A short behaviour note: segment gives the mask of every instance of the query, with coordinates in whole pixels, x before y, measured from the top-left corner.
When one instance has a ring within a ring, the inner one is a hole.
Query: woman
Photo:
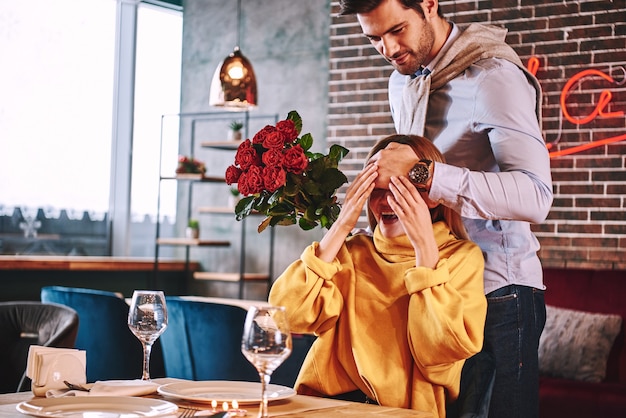
[[[304,361],[296,383],[296,390],[303,394],[358,399],[371,399],[382,405],[430,411],[436,416],[445,417],[445,404],[458,396],[461,370],[465,360],[481,350],[486,307],[483,289],[483,257],[479,248],[467,239],[460,217],[454,212],[430,200],[400,173],[385,184],[377,180],[377,164],[369,163],[348,188],[339,217],[322,239],[305,249],[300,259],[289,266],[272,286],[268,302],[286,307],[293,332],[319,335]],[[443,162],[443,158],[430,141],[418,136],[393,135],[378,142],[371,151],[368,160],[383,148],[408,143],[418,157]],[[369,222],[374,235],[360,234],[350,236],[366,202]]]

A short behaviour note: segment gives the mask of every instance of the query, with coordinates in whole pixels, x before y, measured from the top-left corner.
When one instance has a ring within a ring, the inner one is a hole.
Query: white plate
[[[80,396],[78,397],[46,398],[37,398],[17,404],[16,409],[22,413],[39,417],[87,418],[142,417],[157,417],[175,414],[178,408],[175,404],[162,400],[147,398],[94,396],[95,397]]]
[[[166,384],[159,387],[158,392],[162,395],[185,400],[197,402],[209,403],[215,400],[220,404],[223,402],[231,402],[235,400],[240,404],[251,404],[261,402],[261,386],[260,382],[235,381],[191,381],[187,382],[182,382]],[[269,384],[267,388],[267,395],[269,401],[285,399],[296,395],[296,391],[291,388],[273,384]]]

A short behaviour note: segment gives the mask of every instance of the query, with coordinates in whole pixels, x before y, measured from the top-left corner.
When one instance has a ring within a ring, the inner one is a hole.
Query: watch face
[[[418,163],[411,169],[408,176],[411,182],[415,184],[425,184],[429,177],[429,168],[423,163]]]

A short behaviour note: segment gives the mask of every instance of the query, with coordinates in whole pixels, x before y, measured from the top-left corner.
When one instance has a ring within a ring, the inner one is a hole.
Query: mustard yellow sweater
[[[461,370],[465,359],[482,350],[486,303],[483,291],[483,256],[478,246],[469,241],[456,239],[443,221],[433,225],[441,259],[435,269],[415,266],[414,251],[406,235],[388,240],[376,229],[373,236],[359,235],[348,238],[334,261],[328,264],[315,256],[317,242],[306,248],[299,260],[290,265],[272,286],[268,302],[286,307],[293,332],[317,334],[317,338],[304,362],[296,383],[298,393],[318,393],[322,395],[334,395],[359,389],[381,405],[430,411],[436,416],[445,417],[445,403],[458,397]]]

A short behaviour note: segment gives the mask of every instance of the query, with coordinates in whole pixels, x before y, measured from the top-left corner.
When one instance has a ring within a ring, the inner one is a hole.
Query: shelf
[[[234,216],[235,215],[234,208],[225,206],[223,207],[198,207],[197,209],[198,213],[220,214],[230,214]]]
[[[240,273],[230,273],[208,272],[194,272],[193,277],[197,280],[219,281],[238,282],[240,281]],[[268,274],[258,273],[243,273],[243,281],[268,281],[270,277]]]
[[[183,246],[230,246],[231,244],[229,241],[221,240],[189,239],[191,238],[159,238],[156,243],[160,245]]]
[[[244,140],[232,140],[228,141],[207,141],[200,143],[201,147],[206,148],[210,148],[226,150],[236,150],[243,141]]]
[[[214,247],[230,247],[229,255],[223,256],[217,262],[225,261],[229,263],[238,261],[238,266],[232,265],[221,268],[209,268],[205,271],[186,269],[185,286],[192,280],[203,280],[238,284],[238,298],[243,299],[245,282],[265,283],[269,294],[273,275],[274,243],[274,229],[269,230],[269,248],[257,245],[251,250],[246,250],[246,236],[250,231],[243,219],[238,222],[234,205],[226,203],[234,200],[229,192],[225,194],[221,205],[219,193],[228,186],[223,172],[216,175],[196,173],[177,173],[173,170],[163,168],[163,161],[159,161],[159,198],[157,204],[157,218],[159,218],[161,206],[161,187],[166,182],[173,182],[184,193],[180,193],[178,198],[186,201],[186,214],[175,221],[183,222],[199,215],[206,216],[219,223],[239,223],[238,227],[226,230],[216,224],[218,232],[206,234],[223,240],[195,239],[188,238],[184,235],[162,238],[158,220],[155,241],[154,280],[155,284],[159,268],[159,247],[164,246],[181,246],[185,254],[185,262],[189,261],[193,250],[194,257],[204,251],[219,252]],[[188,140],[178,137],[179,146],[184,145],[188,155],[194,156],[195,152],[199,151],[200,157],[209,156],[217,157],[222,151],[235,156],[239,147],[247,140],[238,140],[225,136],[219,136],[211,125],[215,122],[233,120],[231,112],[216,112],[170,115],[179,118],[177,123],[186,127],[177,132],[188,136]],[[249,266],[251,255],[248,251],[265,251],[268,250],[267,271],[263,272]],[[247,137],[251,119],[256,119],[263,121],[277,123],[279,115],[260,115],[250,116],[246,111],[244,124],[245,130],[243,136]],[[161,128],[161,149],[164,145],[163,122]],[[195,138],[201,135],[207,141],[201,142]],[[210,189],[208,195],[203,194],[205,186]],[[227,272],[215,272],[210,270],[226,270]],[[255,211],[252,215],[265,216]],[[238,232],[239,238],[233,235]],[[206,121],[210,125],[202,125]]]
[[[165,176],[160,178],[163,180],[189,180],[207,182],[221,182],[225,183],[225,177],[211,176],[204,175],[197,173],[187,173],[185,174],[177,174],[174,176]]]
[[[226,214],[235,215],[235,209],[232,207],[225,206],[223,207],[198,207],[197,209],[198,213],[215,214]],[[262,213],[253,210],[250,214],[251,216],[254,215],[256,216],[263,215]]]

